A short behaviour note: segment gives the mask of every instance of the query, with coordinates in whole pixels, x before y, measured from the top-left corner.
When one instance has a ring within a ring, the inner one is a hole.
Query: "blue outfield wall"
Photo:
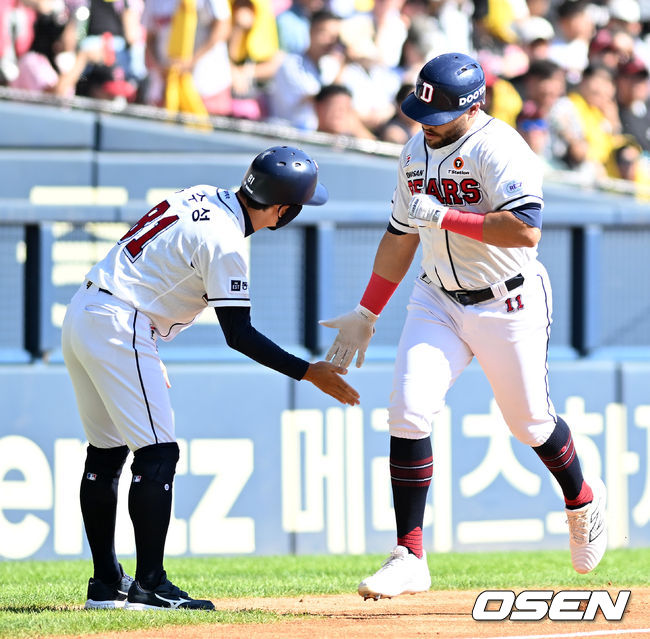
[[[361,407],[343,408],[306,382],[296,382],[254,364],[170,364],[171,390],[181,450],[167,550],[169,556],[194,555],[387,552],[394,543],[394,525],[388,472],[386,410],[392,375],[391,363],[368,362],[361,370],[351,369],[348,380],[362,393]],[[566,548],[568,539],[560,494],[536,455],[509,435],[480,368],[473,362],[449,393],[447,408],[434,420],[434,475],[425,522],[425,546],[430,551],[549,548]],[[66,369],[60,364],[8,365],[0,368],[0,403],[4,411],[0,443],[0,557],[7,559],[89,557],[78,505],[78,486],[83,466],[85,442]],[[584,469],[604,476],[608,487],[610,546],[647,546],[650,542],[650,398],[650,364],[579,360],[550,362],[551,393],[557,410],[571,425]],[[130,473],[127,465],[122,479],[116,550],[123,556],[135,551],[125,503]]]

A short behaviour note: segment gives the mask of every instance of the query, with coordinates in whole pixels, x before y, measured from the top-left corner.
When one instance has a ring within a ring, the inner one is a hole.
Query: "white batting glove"
[[[347,368],[357,352],[356,367],[360,369],[365,358],[365,353],[370,340],[375,332],[375,323],[379,316],[359,304],[353,311],[329,320],[322,320],[318,323],[324,326],[332,328],[338,328],[339,332],[327,354],[325,360],[342,367]]]
[[[410,227],[431,228],[441,229],[443,219],[449,208],[441,204],[433,197],[425,194],[416,194],[411,199],[408,208],[408,223]]]

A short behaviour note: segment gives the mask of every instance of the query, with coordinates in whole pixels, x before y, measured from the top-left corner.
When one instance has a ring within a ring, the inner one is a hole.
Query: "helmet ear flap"
[[[291,204],[293,205],[289,205],[287,211],[279,219],[275,226],[269,228],[274,231],[285,226],[294,219],[300,213],[302,209],[302,205]]]

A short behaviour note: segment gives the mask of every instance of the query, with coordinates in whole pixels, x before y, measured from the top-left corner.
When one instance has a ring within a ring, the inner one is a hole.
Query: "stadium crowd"
[[[450,50],[467,53],[479,59],[487,75],[486,111],[518,129],[549,170],[568,169],[588,182],[610,177],[650,185],[650,0],[355,0],[17,0],[0,0],[0,84],[21,89],[161,106],[170,110],[285,123],[304,130],[404,143],[419,127],[402,115],[397,105],[412,89],[419,70],[428,59]]]

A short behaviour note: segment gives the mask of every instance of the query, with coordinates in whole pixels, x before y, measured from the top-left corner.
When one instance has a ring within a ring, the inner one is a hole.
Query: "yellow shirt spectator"
[[[494,117],[504,121],[512,127],[516,129],[516,119],[522,108],[522,100],[518,92],[510,82],[504,79],[498,78],[490,78],[487,83],[487,98],[486,111]]]
[[[236,29],[241,17],[241,26],[245,34],[235,43],[231,43],[230,53],[232,61],[236,64],[240,64],[246,61],[261,62],[268,60],[274,56],[279,50],[279,43],[275,16],[272,10],[270,0],[234,0],[232,3],[233,25]]]

